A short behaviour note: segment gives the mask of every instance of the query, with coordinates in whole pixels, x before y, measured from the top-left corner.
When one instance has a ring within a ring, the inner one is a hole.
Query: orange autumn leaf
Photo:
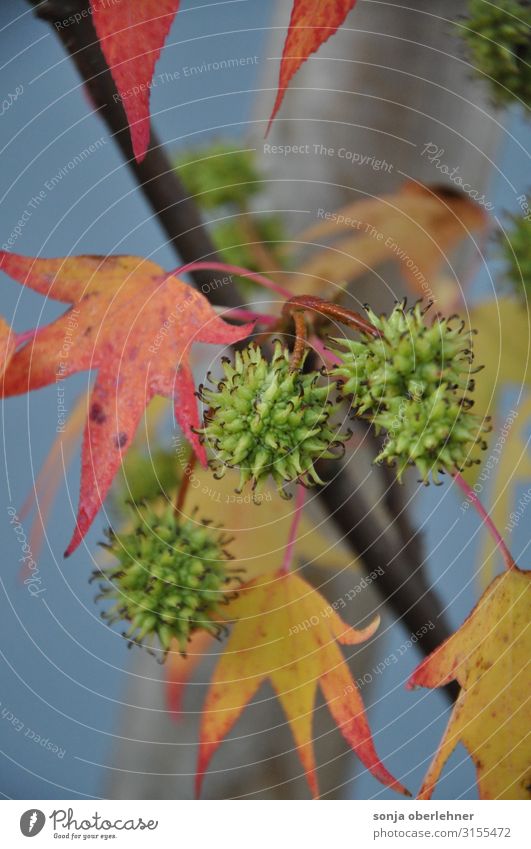
[[[16,344],[16,338],[11,327],[7,323],[0,315],[0,374],[2,376],[15,350]]]
[[[305,60],[334,34],[343,23],[347,15],[355,5],[356,0],[294,0],[287,36],[284,45],[279,76],[278,91],[269,123],[269,129],[281,105],[286,90],[291,80]]]
[[[60,259],[31,259],[0,251],[0,268],[23,285],[46,296],[73,305],[62,316],[42,329],[14,355],[5,374],[2,396],[16,395],[51,384],[76,372],[97,369],[98,373],[90,399],[83,441],[80,496],[76,528],[65,554],[70,555],[83,539],[99,509],[120,466],[123,454],[128,450],[145,409],[155,395],[173,398],[177,421],[202,463],[206,463],[205,452],[193,430],[200,425],[193,376],[188,362],[192,343],[231,344],[248,336],[253,325],[232,326],[220,319],[204,296],[154,263],[136,257],[83,257]]]
[[[179,6],[179,0],[122,0],[118,4],[93,2],[93,20],[103,53],[111,72],[128,120],[134,154],[137,161],[141,162],[145,157],[149,143],[150,129],[149,101],[152,80],[155,67]]]
[[[521,571],[515,567],[499,576],[493,581],[461,628],[418,666],[408,682],[408,687],[424,686],[435,689],[455,679],[462,688],[452,712],[448,726],[419,793],[421,799],[430,799],[446,761],[457,745],[461,742],[470,754],[476,769],[480,799],[529,799],[531,795],[531,762],[529,744],[527,737],[529,713],[528,701],[531,688],[529,668],[530,640],[528,626],[531,609],[531,573]]]
[[[387,771],[376,753],[361,697],[337,643],[355,645],[364,642],[373,635],[379,624],[378,618],[366,628],[357,630],[346,625],[321,595],[297,575],[277,571],[264,574],[245,586],[236,600],[228,606],[227,616],[237,621],[213,676],[202,715],[196,789],[199,796],[203,778],[213,755],[261,684],[269,679],[285,712],[313,797],[319,796],[312,740],[312,719],[318,684],[342,734],[363,763],[378,780],[397,791],[407,793],[400,783]]]

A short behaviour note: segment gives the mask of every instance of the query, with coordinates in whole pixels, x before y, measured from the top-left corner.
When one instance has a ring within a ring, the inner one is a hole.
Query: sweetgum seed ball
[[[164,657],[174,639],[178,644],[181,652],[185,653],[187,644],[194,631],[205,630],[217,636],[222,629],[215,620],[221,606],[227,599],[226,585],[231,581],[231,571],[228,567],[229,556],[224,547],[229,540],[219,530],[191,520],[179,520],[170,505],[158,513],[148,509],[135,516],[133,529],[123,533],[107,532],[108,542],[105,546],[115,558],[115,564],[93,574],[93,579],[100,580],[100,599],[110,603],[101,615],[110,623],[125,622],[127,629],[124,636],[132,642],[162,649]]]
[[[253,345],[235,355],[234,362],[223,361],[223,378],[214,389],[201,388],[201,398],[208,408],[201,434],[204,442],[215,456],[210,464],[219,478],[230,468],[238,468],[240,472],[239,492],[248,482],[258,492],[268,477],[272,476],[281,494],[285,484],[298,479],[308,485],[321,482],[314,465],[317,460],[335,458],[334,450],[347,439],[330,420],[338,408],[329,401],[330,385],[324,383],[320,372],[303,373],[302,368],[291,371],[289,352],[277,342],[271,361],[264,358],[259,348]]]
[[[488,428],[481,419],[471,413],[472,402],[467,393],[473,390],[472,370],[471,334],[464,332],[463,322],[436,317],[430,325],[426,321],[426,312],[419,302],[409,311],[402,302],[396,305],[390,316],[378,316],[367,308],[369,320],[380,332],[380,337],[362,336],[360,340],[333,340],[341,346],[335,353],[342,362],[329,372],[337,379],[341,394],[350,399],[355,414],[369,420],[378,432],[385,431],[383,446],[375,461],[396,465],[399,480],[408,466],[416,465],[424,481],[428,482],[430,475],[437,484],[439,470],[452,473],[472,464],[470,456],[471,447],[476,443],[484,445],[482,434]]]

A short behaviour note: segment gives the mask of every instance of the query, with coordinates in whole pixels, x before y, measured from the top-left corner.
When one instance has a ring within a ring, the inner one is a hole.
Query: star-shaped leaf
[[[16,395],[60,381],[76,372],[97,369],[98,373],[88,406],[88,416],[83,439],[80,500],[76,528],[65,555],[71,554],[86,534],[106,495],[148,403],[156,394],[174,399],[176,419],[203,465],[207,459],[194,431],[199,425],[194,382],[189,362],[190,346],[196,342],[228,345],[245,338],[253,325],[231,326],[219,318],[205,297],[154,263],[135,257],[81,257],[62,259],[33,259],[0,252],[0,268],[23,285],[48,297],[71,304],[71,308],[55,321],[43,328],[13,356],[5,374],[3,396]]]
[[[312,719],[317,689],[319,685],[333,717],[346,740],[376,779],[400,792],[407,792],[382,764],[376,752],[360,695],[337,643],[355,645],[363,642],[373,635],[379,624],[378,619],[362,630],[356,630],[346,625],[321,595],[297,575],[269,572],[248,583],[228,609],[228,616],[237,620],[214,674],[203,712],[197,778],[197,793],[201,790],[202,779],[215,751],[263,682],[270,681],[287,717],[312,794],[318,797],[318,786],[312,740]]]
[[[529,695],[531,691],[529,621],[531,610],[531,573],[512,568],[493,581],[461,628],[418,666],[408,682],[409,687],[423,686],[431,688],[443,686],[456,679],[462,688],[452,713],[445,733],[419,793],[419,798],[430,799],[446,761],[456,746],[463,742],[476,767],[480,798],[485,799],[529,799],[531,795],[531,764],[529,743],[527,739],[529,722]]]

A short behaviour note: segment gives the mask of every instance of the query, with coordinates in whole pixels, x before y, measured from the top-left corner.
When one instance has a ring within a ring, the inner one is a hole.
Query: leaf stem
[[[452,475],[458,486],[471,502],[496,543],[497,548],[499,549],[505,562],[507,569],[516,569],[516,564],[507,546],[488,513],[475,492],[467,483],[458,471]]]
[[[177,268],[171,273],[177,275],[192,271],[208,270],[225,272],[242,277],[246,277],[253,280],[266,288],[279,294],[285,299],[291,299],[291,292],[268,278],[261,274],[239,266],[217,262],[201,262],[192,262]]]
[[[195,452],[191,451],[189,458],[186,465],[181,483],[177,491],[177,494],[174,511],[175,516],[177,517],[181,514],[190,482],[197,459]]]
[[[231,318],[239,319],[245,321],[255,321],[264,324],[273,325],[278,322],[278,316],[263,313],[259,313],[251,310],[236,308],[231,308],[228,310],[223,310],[223,314]]]
[[[296,495],[295,508],[283,560],[282,566],[280,570],[281,574],[288,574],[291,569],[299,524],[301,519],[306,495],[306,490],[302,484],[298,484]]]

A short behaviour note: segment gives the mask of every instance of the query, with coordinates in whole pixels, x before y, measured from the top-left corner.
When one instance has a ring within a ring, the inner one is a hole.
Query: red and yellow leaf
[[[179,6],[179,0],[122,0],[118,4],[97,2],[93,4],[93,19],[102,50],[114,80],[128,119],[135,158],[140,162],[144,159],[149,144],[150,126],[149,104],[151,84],[155,67]]]
[[[284,45],[279,76],[278,92],[269,123],[270,127],[281,105],[286,90],[291,80],[305,60],[334,34],[343,23],[347,15],[355,5],[356,0],[294,0],[287,36]]]
[[[418,798],[430,799],[446,761],[459,742],[465,745],[475,765],[480,797],[484,799],[529,799],[531,795],[531,753],[528,740],[530,679],[529,666],[530,645],[529,624],[531,609],[531,573],[514,568],[496,577],[461,628],[419,665],[411,677],[408,686],[440,687],[455,679],[462,688],[440,745],[422,785]]]
[[[48,297],[69,303],[73,306],[53,323],[39,330],[38,334],[15,353],[6,371],[2,389],[3,396],[16,395],[51,384],[79,371],[97,369],[98,373],[90,399],[83,441],[80,497],[76,528],[66,552],[70,555],[83,539],[99,509],[120,466],[123,454],[128,450],[145,409],[155,395],[173,398],[177,422],[202,463],[206,463],[205,452],[193,430],[200,425],[193,378],[189,362],[190,348],[193,343],[231,344],[246,337],[253,325],[232,326],[220,319],[204,296],[154,263],[135,257],[82,257],[62,259],[31,259],[0,251],[0,268],[23,285]]]
[[[379,624],[378,618],[365,629],[357,630],[346,625],[321,595],[297,575],[278,572],[265,573],[244,587],[239,596],[228,608],[228,616],[237,620],[222,656],[215,671],[203,711],[196,787],[199,795],[203,778],[213,755],[261,684],[269,679],[285,712],[313,797],[319,796],[312,737],[312,721],[315,699],[319,685],[335,720],[344,737],[373,776],[386,785],[400,792],[408,793],[382,764],[376,752],[360,695],[337,643],[353,645],[363,642],[373,635]]]

